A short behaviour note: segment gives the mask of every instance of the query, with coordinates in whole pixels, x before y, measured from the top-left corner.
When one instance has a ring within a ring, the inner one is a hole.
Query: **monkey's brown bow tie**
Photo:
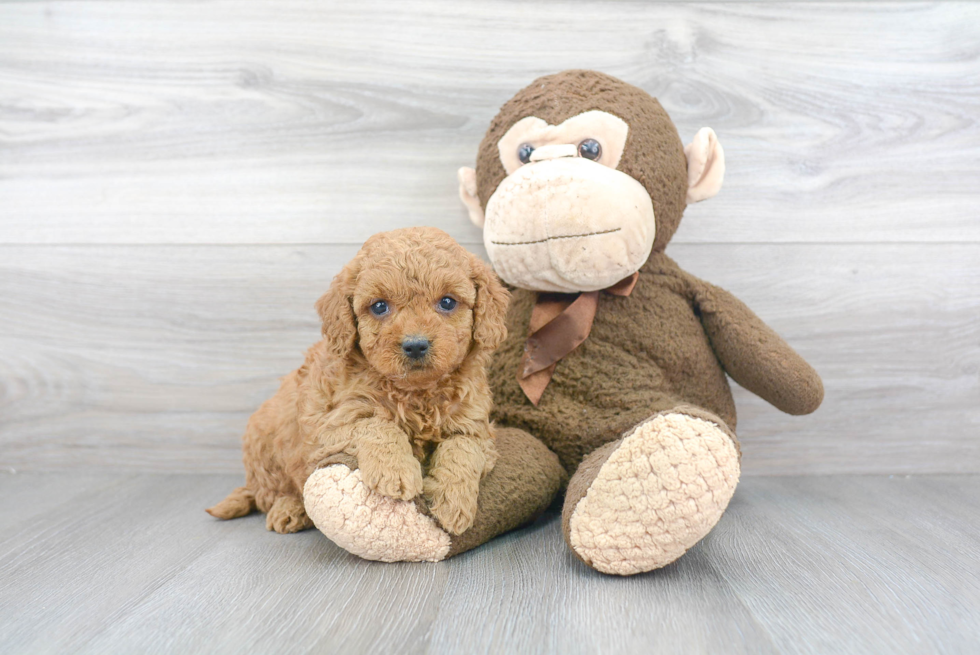
[[[539,402],[554,373],[558,361],[577,348],[589,336],[598,305],[599,290],[577,294],[539,293],[530,319],[529,332],[525,345],[520,368],[517,375],[518,381],[526,396],[536,406]],[[603,291],[614,295],[624,297],[629,296],[635,286],[639,273],[635,273]]]

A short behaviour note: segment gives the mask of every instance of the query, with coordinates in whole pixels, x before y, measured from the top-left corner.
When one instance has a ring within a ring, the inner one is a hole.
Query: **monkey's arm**
[[[808,414],[816,410],[823,400],[824,391],[820,377],[812,367],[742,302],[726,291],[697,279],[695,286],[695,301],[700,313],[700,319],[717,357],[728,374],[739,384],[784,412],[794,415]]]

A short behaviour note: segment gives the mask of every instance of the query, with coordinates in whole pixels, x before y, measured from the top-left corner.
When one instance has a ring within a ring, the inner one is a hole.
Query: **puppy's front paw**
[[[359,458],[359,465],[365,482],[371,490],[383,495],[402,500],[409,500],[419,495],[423,489],[422,469],[420,463],[413,458],[398,460],[381,461],[365,458]]]
[[[461,534],[473,525],[477,508],[478,490],[478,482],[474,484],[468,484],[457,482],[453,484],[447,484],[431,476],[424,479],[424,493],[431,512],[445,530],[452,534]]]

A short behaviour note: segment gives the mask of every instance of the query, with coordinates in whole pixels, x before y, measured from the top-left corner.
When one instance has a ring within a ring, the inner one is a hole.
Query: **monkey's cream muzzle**
[[[607,288],[638,270],[649,257],[655,237],[655,218],[651,198],[643,186],[629,175],[581,157],[574,157],[575,146],[544,146],[532,154],[530,163],[518,168],[501,183],[487,203],[484,228],[485,247],[497,273],[510,284],[530,290],[562,292],[592,291]]]

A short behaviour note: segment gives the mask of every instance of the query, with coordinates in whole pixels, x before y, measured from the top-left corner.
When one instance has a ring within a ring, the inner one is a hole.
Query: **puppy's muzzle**
[[[430,342],[427,338],[418,336],[411,336],[406,338],[402,342],[402,352],[408,359],[414,362],[421,362],[427,355],[430,349]]]

